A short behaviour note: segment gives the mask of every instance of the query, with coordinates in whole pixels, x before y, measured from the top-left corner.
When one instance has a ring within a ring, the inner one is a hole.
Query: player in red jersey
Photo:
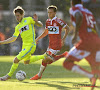
[[[74,36],[72,42],[72,43],[76,45],[69,51],[68,56],[67,56],[65,61],[64,61],[63,65],[65,68],[74,72],[76,72],[80,74],[84,75],[90,78],[92,83],[92,86],[94,86],[96,82],[97,76],[100,76],[100,40],[98,35],[97,34],[96,22],[92,13],[87,9],[83,7],[82,2],[81,0],[72,0],[72,7],[70,9],[70,13],[72,22],[75,27],[75,31]],[[92,73],[89,72],[83,69],[79,66],[73,63],[76,61],[79,62],[79,61],[84,58],[86,58],[90,65],[92,70]],[[80,41],[77,41],[77,37],[79,36],[80,37]]]
[[[68,33],[69,29],[68,25],[62,20],[57,17],[56,18],[57,7],[52,5],[47,8],[48,14],[49,19],[46,20],[46,26],[44,31],[38,38],[37,36],[36,42],[38,42],[38,40],[48,35],[49,37],[49,46],[46,52],[48,56],[47,58],[42,60],[42,65],[41,65],[39,73],[34,76],[35,77],[30,78],[30,80],[37,80],[41,78],[42,76],[42,74],[48,63],[49,64],[50,64],[55,61],[62,57],[63,57],[68,53],[66,52],[61,55],[57,57],[56,54],[60,51],[62,46],[63,46],[65,39]],[[62,39],[61,36],[62,29],[65,29],[65,33]]]

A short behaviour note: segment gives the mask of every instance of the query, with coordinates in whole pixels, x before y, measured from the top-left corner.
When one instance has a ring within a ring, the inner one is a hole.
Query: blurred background
[[[63,51],[68,50],[73,46],[71,42],[71,41],[73,34],[74,31],[72,25],[71,27],[70,18],[69,12],[70,4],[70,0],[0,0],[0,39],[1,41],[6,39],[12,36],[14,32],[15,26],[19,23],[17,23],[13,14],[13,9],[17,6],[22,6],[25,11],[25,16],[33,16],[34,12],[35,13],[38,15],[39,19],[44,25],[42,28],[35,27],[36,31],[36,37],[42,33],[45,27],[45,22],[48,17],[47,14],[47,7],[50,5],[56,5],[58,8],[57,16],[62,19],[69,25],[71,29],[67,38],[66,39],[64,47],[63,47],[61,52],[65,52]],[[0,55],[17,55],[21,49],[21,42],[22,44],[21,40],[20,35],[17,40],[14,42],[13,43],[4,45],[0,45]],[[97,24],[100,31],[100,0],[83,0],[83,5],[91,11],[92,11],[94,15],[97,22]],[[36,52],[33,54],[43,54],[46,50],[47,49],[49,40],[48,41],[48,36],[46,36],[46,37],[40,40],[38,45],[37,46]],[[63,32],[62,35],[64,34]],[[100,33],[99,34],[100,36]]]

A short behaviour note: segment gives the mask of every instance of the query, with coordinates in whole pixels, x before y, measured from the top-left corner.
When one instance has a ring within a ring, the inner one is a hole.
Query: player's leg
[[[32,54],[35,52],[36,47],[32,47],[32,50],[30,51],[31,52],[26,55],[27,56],[24,61],[24,64],[30,64],[41,59],[45,59],[47,57],[46,53],[42,55],[33,55],[31,57],[31,53]]]
[[[19,64],[19,61],[17,57],[15,57],[14,61],[8,74],[2,77],[0,77],[0,80],[3,81],[10,79],[13,74],[17,68]]]
[[[94,77],[90,79],[91,85],[94,86],[95,86],[96,82],[97,79],[100,78],[100,51],[95,52],[97,53],[93,53],[88,57],[85,59],[89,62],[91,69],[93,75],[94,73]]]
[[[42,55],[34,55],[30,57],[30,61],[29,64],[30,64],[41,59],[45,59],[47,57],[46,53]]]
[[[75,64],[74,65],[74,61],[79,61],[84,58],[90,55],[90,53],[86,51],[81,50],[77,50],[74,46],[74,48],[72,48],[69,52],[68,56],[64,62],[63,64],[64,68],[65,68],[73,72],[79,73],[79,74],[87,76],[88,78],[92,78],[94,75],[89,72],[85,70],[79,66]]]
[[[34,55],[29,57],[31,58],[24,60],[24,64],[30,64],[36,61],[43,59],[44,59],[48,56],[45,54],[41,55]]]
[[[66,68],[66,69],[76,73],[78,73],[82,75],[89,77],[87,78],[92,78],[93,76],[94,75],[84,69],[78,65],[74,64],[74,62],[68,59],[66,59],[63,64],[64,68]]]
[[[51,64],[61,58],[67,56],[68,52],[66,50],[63,54],[59,55],[52,55],[50,58],[50,56],[45,59],[42,60],[42,64],[39,72],[38,75],[40,78],[42,75],[42,74],[44,71],[47,65],[47,64]]]
[[[55,54],[53,58],[53,56],[46,57],[48,58],[42,60],[42,63],[40,67],[39,73],[34,76],[35,77],[30,78],[30,80],[36,80],[41,79],[42,75],[44,71],[47,66],[47,64],[50,64],[54,62],[55,61],[56,61],[61,58],[66,56],[68,53],[67,51],[63,53],[64,54],[58,55],[56,56]]]
[[[54,58],[55,61],[59,59],[67,56],[68,54],[68,52],[66,50],[65,52],[59,55],[55,55]]]
[[[31,78],[29,79],[32,80],[36,80],[41,79],[43,73],[46,67],[47,67],[48,57],[47,58],[42,60],[42,65],[41,63],[40,69],[38,73],[39,74],[37,74]]]
[[[51,64],[53,61],[53,59],[52,55],[57,54],[55,53],[59,52],[59,50],[55,50],[51,49],[48,48],[46,54],[47,52],[48,57],[47,58],[42,60],[42,63],[40,67],[39,73],[34,76],[31,78],[29,79],[32,80],[37,80],[41,78],[44,71],[47,66],[47,64]]]
[[[18,57],[15,57],[13,65],[12,65],[9,73],[5,76],[0,78],[0,80],[6,80],[11,77],[17,68],[19,64],[18,62],[23,59],[31,56],[30,55],[30,54],[33,46],[24,47],[23,45],[23,48],[21,52],[16,56]]]

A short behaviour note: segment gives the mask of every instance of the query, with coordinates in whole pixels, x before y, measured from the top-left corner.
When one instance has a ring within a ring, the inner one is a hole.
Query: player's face
[[[15,15],[17,21],[20,22],[21,22],[21,21],[23,17],[23,15],[22,15],[18,12],[16,12]]]
[[[55,13],[53,9],[48,9],[48,16],[51,20],[52,19],[55,17],[56,13],[56,11]]]

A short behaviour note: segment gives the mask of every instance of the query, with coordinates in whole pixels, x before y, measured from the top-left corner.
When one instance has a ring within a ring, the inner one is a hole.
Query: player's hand
[[[37,14],[34,14],[33,17],[34,21],[38,21],[38,17]]]

